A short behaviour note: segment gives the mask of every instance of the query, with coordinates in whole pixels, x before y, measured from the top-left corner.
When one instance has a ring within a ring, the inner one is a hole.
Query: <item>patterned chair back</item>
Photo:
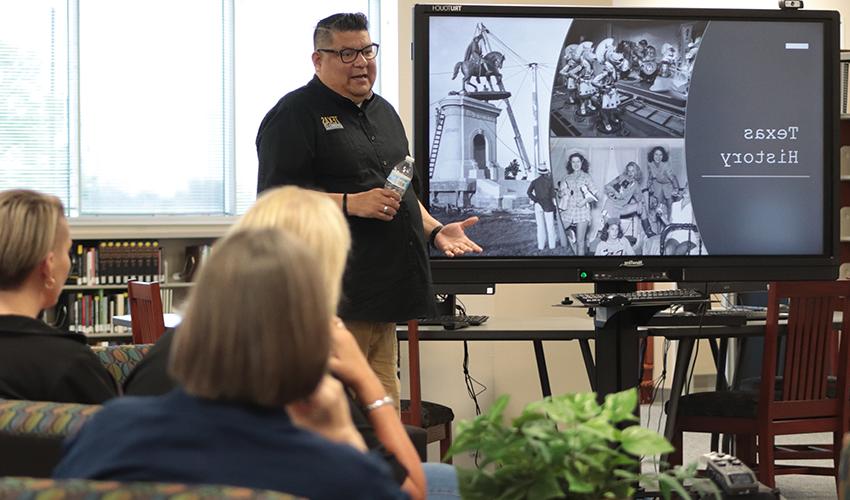
[[[77,432],[88,419],[102,407],[94,405],[0,399],[0,476],[20,476],[49,477],[61,456],[62,443],[66,437]],[[93,350],[120,388],[129,373],[151,348],[150,344],[92,347]],[[0,492],[0,498],[5,498]]]
[[[119,498],[123,500],[151,499],[162,500],[211,500],[215,499],[288,500],[297,498],[290,495],[272,491],[220,485],[192,485],[172,483],[146,483],[142,482],[124,483],[113,481],[76,480],[57,480],[23,477],[0,477],[0,498],[28,500],[36,498],[72,500],[87,500]]]
[[[101,405],[92,405],[14,400],[0,400],[0,476],[15,475],[27,475],[41,477],[49,477],[53,468],[60,458],[62,443],[65,437],[78,431],[87,420],[100,409]]]
[[[111,346],[93,346],[92,349],[106,369],[115,380],[118,388],[122,387],[125,380],[134,367],[138,364],[151,348],[153,344],[123,344]]]

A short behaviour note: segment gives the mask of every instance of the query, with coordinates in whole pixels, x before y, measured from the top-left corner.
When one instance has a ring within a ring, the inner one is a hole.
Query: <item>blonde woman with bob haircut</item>
[[[349,400],[352,419],[370,449],[382,446],[388,453],[385,457],[402,488],[414,499],[425,498],[426,482],[421,461],[400,420],[393,404],[382,404],[388,401],[384,386],[370,366],[356,340],[339,318],[335,318],[332,325],[333,355],[330,360],[331,372],[353,391],[358,401]],[[320,262],[325,285],[332,308],[336,310],[340,298],[342,279],[351,244],[351,239],[348,224],[338,207],[326,194],[294,186],[284,186],[264,191],[232,230],[237,231],[244,228],[269,227],[287,230],[303,241]],[[370,410],[363,408],[376,402],[382,402]]]
[[[313,499],[366,499],[405,498],[382,461],[364,452],[365,447],[348,414],[341,384],[327,374],[333,312],[321,279],[320,268],[310,249],[296,238],[279,229],[249,229],[233,232],[216,244],[193,289],[186,314],[175,338],[168,368],[179,388],[159,397],[122,397],[107,404],[66,446],[65,456],[54,471],[54,477],[195,483],[212,483],[280,491]],[[308,423],[314,433],[292,424],[295,419]]]
[[[97,404],[115,396],[116,388],[112,378],[89,348],[83,335],[57,330],[38,319],[40,311],[56,305],[70,268],[70,232],[61,201],[55,197],[28,190],[9,190],[0,192],[0,398]]]
[[[320,265],[320,274],[331,312],[335,311],[340,297],[341,281],[351,243],[348,225],[338,207],[325,194],[293,186],[286,186],[265,191],[232,229],[231,233],[253,228],[273,228],[285,231],[305,244]],[[332,355],[329,362],[331,370],[351,391],[346,391],[346,397],[353,391],[359,403],[348,397],[351,418],[369,449],[384,448],[384,458],[389,465],[398,484],[414,499],[424,498],[426,482],[422,464],[416,451],[400,421],[393,405],[387,403],[366,412],[362,407],[385,397],[384,387],[372,370],[353,337],[336,316],[331,322],[332,336]],[[173,336],[167,332],[129,377],[124,389],[125,394],[153,395],[166,393],[174,385],[165,374],[166,361]],[[309,423],[296,419],[296,423],[309,428]],[[273,307],[286,307],[282,302],[274,301]]]
[[[304,246],[290,243],[294,238],[282,232],[273,236],[260,230],[233,233],[233,237],[217,246],[218,257],[210,262],[210,269],[198,280],[171,352],[168,372],[187,393],[206,399],[237,401],[268,407],[280,407],[311,395],[326,371],[330,345],[329,317],[333,314],[322,286],[313,283],[320,272],[315,259],[308,257]],[[276,246],[284,247],[273,253]]]
[[[286,186],[263,192],[252,206],[230,230],[236,231],[246,228],[277,228],[284,229],[305,243],[321,265],[325,288],[331,303],[332,310],[336,310],[340,298],[341,282],[351,244],[351,238],[347,223],[335,203],[325,195],[318,192],[293,186]]]

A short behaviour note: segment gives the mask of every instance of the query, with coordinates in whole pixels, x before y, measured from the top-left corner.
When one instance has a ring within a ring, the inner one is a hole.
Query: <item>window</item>
[[[0,8],[0,189],[26,187],[58,195],[67,205],[70,195],[69,172],[70,165],[67,61],[68,43],[65,0],[21,0],[12,2],[4,2]]]
[[[379,42],[378,0],[318,0],[294,10],[291,3],[274,0],[59,0],[4,0],[0,6],[0,189],[25,187],[55,194],[63,200],[71,216],[108,215],[229,215],[243,213],[255,199],[257,162],[254,140],[261,119],[282,95],[306,83],[312,77],[312,31],[316,21],[334,12],[359,11],[370,13],[372,38]]]
[[[85,214],[225,214],[224,193],[232,176],[233,165],[223,161],[232,147],[232,139],[225,135],[224,81],[230,77],[224,73],[224,45],[222,8],[207,0],[138,0],[117,2],[113,0],[79,0],[79,35],[80,211]]]
[[[293,3],[276,0],[235,0],[236,13],[235,34],[235,57],[238,67],[235,80],[235,99],[237,104],[235,114],[235,147],[237,198],[238,213],[243,213],[256,197],[257,161],[255,142],[258,127],[264,116],[284,94],[307,83],[314,73],[310,56],[313,50],[312,35],[316,22],[336,12],[363,12],[369,15],[369,0],[342,0],[302,3],[296,8]],[[379,23],[370,15],[370,34],[377,42]]]

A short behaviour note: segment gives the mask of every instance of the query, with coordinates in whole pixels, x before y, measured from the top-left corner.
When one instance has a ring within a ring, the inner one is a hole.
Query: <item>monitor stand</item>
[[[495,284],[435,284],[433,286],[436,297],[436,302],[437,316],[448,315],[452,316],[456,315],[457,300],[456,296],[460,294],[467,295],[493,295],[495,292]]]
[[[439,294],[436,298],[436,316],[452,316],[456,315],[457,299],[456,294]]]
[[[641,306],[609,307],[596,307],[594,319],[595,339],[595,390],[600,404],[604,401],[605,395],[633,388],[637,388],[640,382],[640,360],[638,326],[646,325],[655,313],[667,307],[666,305]],[[636,291],[637,283],[612,281],[595,283],[595,293],[622,293]]]

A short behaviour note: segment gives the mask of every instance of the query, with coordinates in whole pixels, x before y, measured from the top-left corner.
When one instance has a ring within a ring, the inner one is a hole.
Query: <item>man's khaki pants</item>
[[[369,363],[381,382],[387,395],[393,398],[398,410],[400,398],[400,382],[397,374],[398,352],[398,346],[396,334],[396,323],[390,323],[346,320],[345,325],[352,333]],[[367,401],[360,404],[368,404],[372,401]]]

